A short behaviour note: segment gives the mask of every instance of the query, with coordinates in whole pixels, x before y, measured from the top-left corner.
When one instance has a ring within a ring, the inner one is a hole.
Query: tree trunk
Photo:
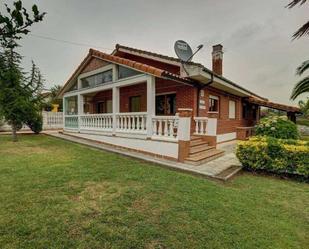
[[[12,125],[12,136],[13,142],[17,142],[18,141],[17,134],[17,129],[15,125]]]

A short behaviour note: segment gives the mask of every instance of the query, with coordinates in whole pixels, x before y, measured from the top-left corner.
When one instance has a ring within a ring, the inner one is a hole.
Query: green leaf
[[[32,10],[35,16],[39,14],[38,8],[37,5],[33,5],[32,8]]]
[[[16,2],[14,2],[14,3],[16,10],[20,11],[22,8],[22,2],[20,0]]]

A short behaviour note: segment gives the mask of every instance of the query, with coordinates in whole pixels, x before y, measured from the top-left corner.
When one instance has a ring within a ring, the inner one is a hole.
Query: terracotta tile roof
[[[121,49],[134,52],[143,55],[147,55],[166,60],[173,62],[181,63],[181,60],[177,58],[161,54],[143,50],[135,48],[125,46],[118,44],[116,44],[116,50],[111,54],[115,54],[119,49]],[[214,72],[206,67],[200,63],[192,62],[193,61],[185,63],[187,64],[197,66],[201,68],[206,72],[213,75],[222,80],[233,86],[238,88],[249,93],[249,94],[264,100],[268,100],[267,99],[256,94],[252,92],[226,78],[221,75],[219,75]]]
[[[285,105],[272,102],[268,101],[263,101],[256,98],[250,97],[248,98],[248,102],[262,106],[271,108],[288,112],[292,112],[301,113],[300,108],[293,106]]]
[[[128,50],[134,52],[141,54],[144,54],[159,58],[160,58],[171,61],[179,63],[181,63],[181,60],[179,59],[174,57],[168,56],[161,54],[148,51],[135,48],[125,46],[118,44],[116,44],[116,51],[120,49]],[[187,64],[194,65],[202,66],[202,64],[193,62],[187,62]]]

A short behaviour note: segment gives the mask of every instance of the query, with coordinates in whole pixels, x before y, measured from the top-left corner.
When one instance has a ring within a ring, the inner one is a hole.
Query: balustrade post
[[[146,121],[147,137],[148,139],[151,138],[153,132],[152,119],[155,115],[155,77],[153,76],[149,76],[149,77],[147,80],[147,117]]]
[[[190,146],[191,132],[191,122],[193,111],[192,109],[188,108],[179,108],[178,111],[179,115],[179,119],[177,135],[178,139],[178,159],[181,163],[182,162],[188,157],[189,153]]]
[[[115,114],[119,113],[119,91],[120,91],[118,87],[113,87],[112,92],[112,108],[113,112],[112,119],[112,134],[114,135],[116,134],[117,126],[117,120],[116,122],[117,115]]]

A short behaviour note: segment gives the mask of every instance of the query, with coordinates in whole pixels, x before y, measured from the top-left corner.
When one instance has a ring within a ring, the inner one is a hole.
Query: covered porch
[[[201,135],[205,135],[208,133],[215,134],[207,129],[208,118],[193,117],[196,102],[195,99],[196,89],[179,83],[160,79],[147,75],[143,75],[113,83],[74,92],[69,92],[64,95],[64,131],[102,135],[139,138],[145,139],[162,140],[176,143],[183,134],[188,134],[195,133]],[[183,109],[191,109],[190,126],[185,128],[181,126],[179,112]],[[185,99],[183,95],[188,95]],[[210,126],[214,129],[214,125]]]

